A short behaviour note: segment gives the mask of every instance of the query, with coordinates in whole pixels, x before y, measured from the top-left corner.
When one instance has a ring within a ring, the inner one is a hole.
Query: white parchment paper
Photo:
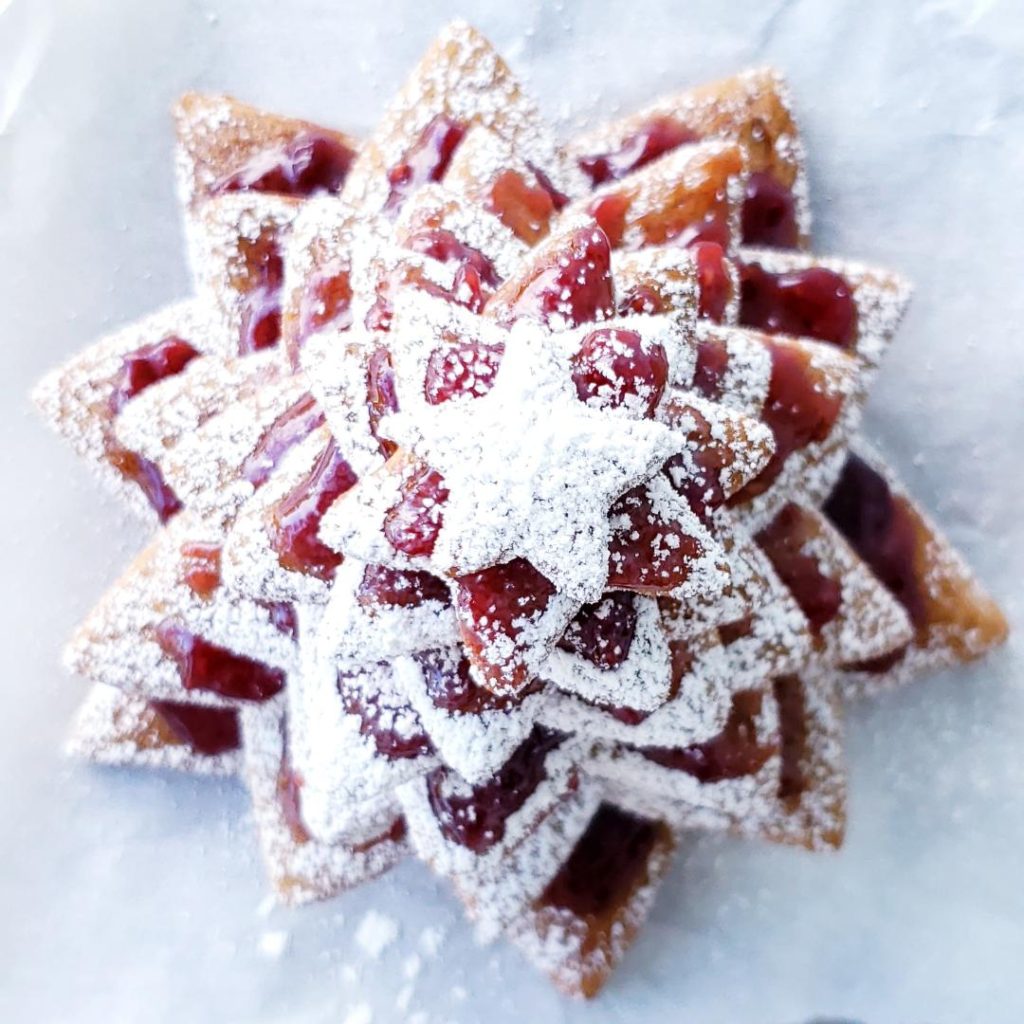
[[[1007,1024],[1024,1020],[1024,690],[1019,641],[981,666],[936,678],[849,714],[852,828],[842,854],[822,858],[711,837],[689,841],[640,942],[605,994],[590,1007],[566,1003],[508,949],[476,950],[447,893],[416,864],[338,901],[302,911],[269,911],[243,794],[235,785],[91,770],[62,762],[57,751],[82,685],[63,676],[56,664],[62,639],[128,558],[141,536],[29,413],[26,392],[40,373],[106,329],[185,292],[187,278],[172,187],[169,103],[186,87],[226,89],[254,102],[365,132],[436,29],[457,13],[475,20],[520,69],[553,117],[568,125],[752,63],[774,62],[790,76],[809,147],[817,246],[895,266],[917,282],[917,297],[870,408],[870,430],[1006,605],[1020,635],[1024,564],[1024,260],[1024,13],[1018,0],[902,3],[895,0],[648,0],[454,5],[436,0],[360,3],[319,0],[0,0],[0,322],[3,332],[0,416],[3,700],[0,704],[0,1020],[44,1022],[462,1022],[551,1021],[791,1024],[822,1016],[872,1021]],[[399,936],[374,955],[365,934],[392,934]],[[364,930],[358,928],[372,906],[388,919]]]

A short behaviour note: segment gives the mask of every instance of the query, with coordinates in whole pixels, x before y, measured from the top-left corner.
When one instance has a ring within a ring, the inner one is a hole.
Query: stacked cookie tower
[[[195,294],[99,342],[42,381],[35,398],[44,415],[156,529],[152,541],[77,630],[66,660],[92,684],[72,735],[72,749],[94,760],[244,776],[273,885],[287,903],[331,896],[415,854],[448,879],[483,938],[506,935],[568,992],[593,995],[639,928],[681,829],[713,828],[816,849],[840,844],[845,816],[839,702],[982,653],[1005,637],[1005,621],[957,555],[857,431],[868,388],[908,303],[908,285],[889,271],[812,254],[803,151],[781,78],[761,70],[676,95],[567,143],[556,138],[491,46],[462,23],[439,36],[368,140],[250,108],[224,96],[187,95],[177,107],[178,173]]]

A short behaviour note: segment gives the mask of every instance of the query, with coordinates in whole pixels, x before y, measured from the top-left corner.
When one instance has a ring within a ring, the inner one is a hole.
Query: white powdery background
[[[376,5],[294,2],[0,0],[0,299],[5,329],[2,422],[6,702],[0,721],[0,906],[0,1020],[41,1020],[449,1022],[702,1020],[794,1024],[819,1015],[893,1024],[903,1021],[1014,1023],[1024,1018],[1024,893],[1018,865],[1024,842],[1024,692],[1018,641],[982,666],[922,683],[848,715],[852,798],[849,845],[835,858],[708,838],[687,843],[640,942],[595,1007],[568,1005],[509,950],[477,951],[445,890],[415,865],[336,902],[295,912],[257,913],[266,888],[240,791],[230,784],[104,773],[61,764],[56,751],[80,689],[57,669],[57,646],[142,538],[131,529],[113,530],[119,512],[86,482],[86,472],[27,415],[27,391],[42,372],[110,327],[185,293],[187,280],[173,195],[169,103],[186,87],[225,89],[253,102],[364,132],[437,29],[454,14],[471,13],[564,127],[752,63],[773,62],[789,76],[808,145],[817,247],[896,267],[917,284],[912,311],[887,361],[869,410],[869,429],[1007,608],[1019,633],[1022,623],[1024,370],[1019,333],[1024,311],[1018,222],[1024,209],[1024,16],[1015,2],[691,0],[620,4],[496,3],[467,6],[422,0]],[[358,944],[358,927],[372,910],[401,930],[375,957]]]

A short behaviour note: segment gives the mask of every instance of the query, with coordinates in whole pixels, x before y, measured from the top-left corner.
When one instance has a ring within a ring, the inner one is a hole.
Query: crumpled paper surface
[[[142,538],[28,412],[27,390],[40,373],[105,330],[185,292],[187,279],[173,194],[168,104],[186,87],[226,89],[257,103],[365,132],[435,30],[456,13],[469,13],[524,75],[551,115],[567,126],[751,63],[773,62],[789,74],[809,146],[817,247],[893,265],[917,282],[916,300],[871,404],[868,427],[1002,601],[1021,635],[1024,480],[1024,295],[1020,238],[1024,202],[1024,17],[1018,3],[773,0],[478,4],[476,13],[435,0],[376,3],[138,0],[0,0],[0,307],[4,332],[0,448],[4,697],[0,722],[0,1020],[325,1022],[659,1021],[794,1024],[816,1016],[886,1022],[1018,1022],[1024,1018],[1024,883],[1024,690],[1019,641],[982,665],[928,681],[849,713],[852,821],[847,848],[830,858],[706,836],[688,841],[640,942],[596,1005],[567,1004],[506,947],[477,951],[444,889],[416,864],[340,900],[300,911],[271,911],[238,786],[90,769],[60,760],[58,746],[82,688],[56,666],[62,640]],[[399,937],[374,956],[356,936],[371,906],[399,926]]]

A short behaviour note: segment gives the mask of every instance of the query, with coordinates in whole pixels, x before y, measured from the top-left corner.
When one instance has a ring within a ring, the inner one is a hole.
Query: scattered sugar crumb
[[[368,1004],[362,1003],[352,1008],[348,1013],[344,1020],[344,1024],[371,1024],[373,1017],[373,1012]]]
[[[393,919],[371,908],[365,915],[360,923],[356,933],[356,941],[362,950],[372,959],[378,959],[381,955],[398,937],[399,929],[397,922]]]
[[[358,966],[350,963],[345,963],[341,969],[341,975],[344,981],[349,984],[356,984],[360,979],[361,973]]]
[[[396,999],[396,1009],[403,1013],[408,1010],[414,991],[414,986],[411,984],[407,984],[400,990]]]
[[[413,980],[418,976],[422,968],[422,959],[419,954],[413,953],[403,962],[402,969],[403,975],[406,979]]]
[[[454,1001],[460,1002],[465,1001],[468,995],[467,990],[461,985],[454,985],[451,990],[451,996]]]
[[[419,943],[421,948],[428,957],[435,957],[443,944],[446,936],[446,930],[440,926],[427,926],[422,932],[420,936]]]
[[[289,944],[289,932],[282,930],[272,930],[263,932],[260,937],[258,945],[259,951],[262,955],[270,959],[278,959],[284,954]]]
[[[268,894],[259,904],[257,908],[257,915],[262,918],[268,917],[277,906],[277,898],[272,894]]]

